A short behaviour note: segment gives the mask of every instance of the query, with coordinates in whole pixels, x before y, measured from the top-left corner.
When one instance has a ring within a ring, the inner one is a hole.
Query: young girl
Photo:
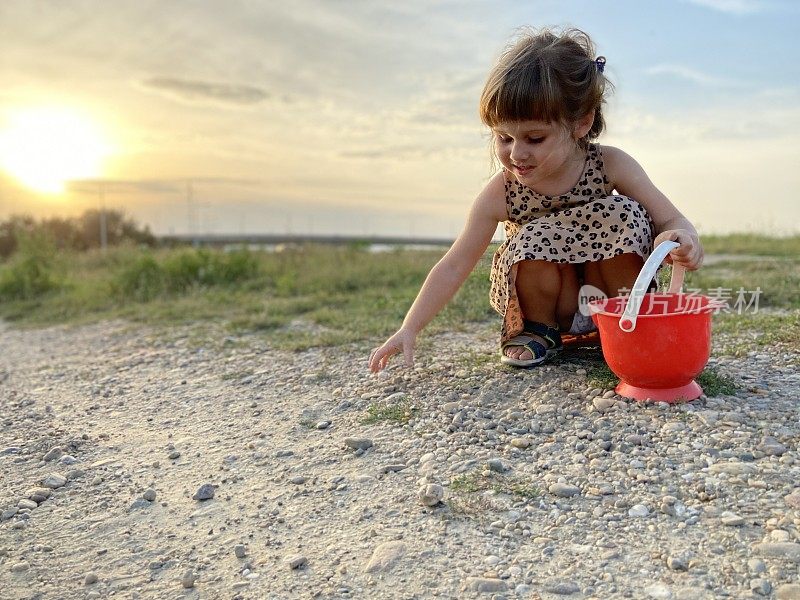
[[[601,109],[606,85],[604,57],[595,57],[592,42],[584,32],[572,29],[561,32],[525,31],[503,54],[488,78],[480,100],[480,118],[491,129],[496,156],[503,166],[474,201],[464,229],[446,255],[433,267],[399,330],[370,354],[369,367],[374,373],[384,368],[392,355],[403,352],[407,366],[412,366],[416,336],[452,298],[488,247],[499,222],[504,222],[506,240],[493,256],[490,303],[503,317],[501,340],[501,362],[522,368],[540,364],[562,348],[560,331],[581,333],[576,316],[580,284],[594,285],[611,298],[630,288],[654,246],[669,239],[680,243],[667,260],[693,271],[701,265],[703,253],[695,228],[652,183],[640,165],[621,149],[592,143],[605,127]]]

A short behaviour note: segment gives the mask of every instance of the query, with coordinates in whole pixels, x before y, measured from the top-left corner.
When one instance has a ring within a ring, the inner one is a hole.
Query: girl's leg
[[[578,280],[573,266],[538,260],[525,260],[517,264],[516,289],[521,310],[525,319],[542,323],[555,327],[563,326],[564,322],[571,324],[574,313],[577,309],[578,295]],[[506,355],[516,359],[527,360],[533,358],[529,349],[511,346],[504,351]],[[545,340],[534,335],[534,339],[545,345]]]
[[[627,253],[608,259],[586,264],[585,275],[585,283],[599,288],[609,297],[619,296],[622,292],[629,292],[633,285],[644,263],[643,259],[635,253]]]

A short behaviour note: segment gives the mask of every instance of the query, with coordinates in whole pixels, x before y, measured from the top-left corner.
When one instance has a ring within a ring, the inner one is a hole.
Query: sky
[[[606,74],[615,86],[606,106],[607,129],[599,142],[622,148],[640,162],[655,183],[702,233],[752,232],[793,233],[800,231],[800,156],[796,147],[800,132],[800,3],[790,0],[434,1],[302,0],[282,1],[2,0],[0,14],[0,220],[12,214],[70,216],[101,205],[124,212],[157,233],[289,233],[455,237],[472,202],[492,174],[488,132],[478,119],[477,103],[486,75],[519,26],[576,26],[588,32],[607,61]],[[36,128],[17,126],[25,115],[57,115]],[[37,191],[31,182],[65,181],[62,193]]]

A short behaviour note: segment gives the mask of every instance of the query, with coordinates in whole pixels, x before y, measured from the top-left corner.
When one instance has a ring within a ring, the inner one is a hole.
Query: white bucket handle
[[[632,288],[624,311],[619,321],[619,326],[622,331],[629,332],[634,330],[642,302],[649,286],[656,274],[658,269],[669,253],[681,244],[673,241],[664,241],[655,248],[643,266]],[[683,283],[685,268],[680,265],[673,265],[672,274],[668,293],[680,293]]]

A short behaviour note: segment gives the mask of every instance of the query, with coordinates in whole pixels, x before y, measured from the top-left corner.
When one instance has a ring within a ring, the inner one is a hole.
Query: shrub
[[[61,286],[56,274],[56,248],[51,238],[44,232],[40,230],[26,231],[20,228],[15,235],[16,242],[18,247],[14,258],[0,273],[0,300],[18,300],[31,299]]]

